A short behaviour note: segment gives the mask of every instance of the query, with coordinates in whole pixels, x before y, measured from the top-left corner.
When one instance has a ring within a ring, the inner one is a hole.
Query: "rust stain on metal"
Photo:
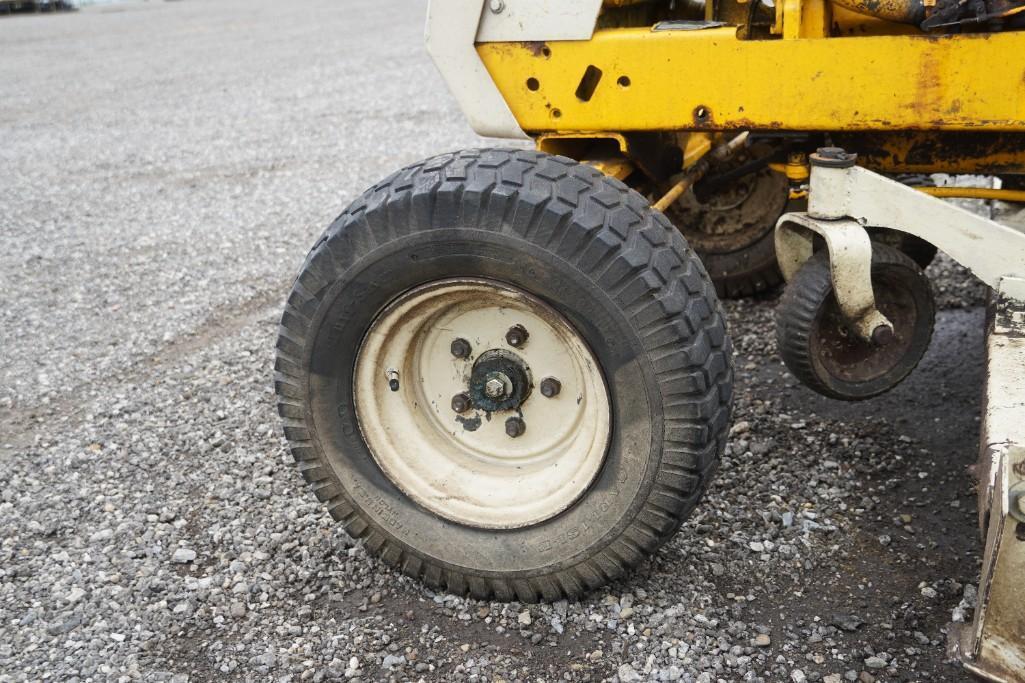
[[[549,57],[551,53],[547,45],[544,41],[525,41],[520,43],[520,45],[531,53],[534,57]]]
[[[479,415],[472,418],[468,418],[461,416],[456,416],[456,420],[460,423],[465,431],[473,432],[480,428],[482,421]]]

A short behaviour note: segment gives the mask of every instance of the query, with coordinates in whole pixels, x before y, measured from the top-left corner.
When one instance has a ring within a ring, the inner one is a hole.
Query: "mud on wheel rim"
[[[357,354],[353,391],[358,425],[376,463],[395,485],[418,504],[443,518],[481,528],[518,528],[542,522],[567,509],[586,491],[602,467],[610,436],[611,414],[607,388],[599,364],[580,336],[561,315],[539,299],[508,285],[486,279],[446,279],[418,287],[397,298],[372,323]]]

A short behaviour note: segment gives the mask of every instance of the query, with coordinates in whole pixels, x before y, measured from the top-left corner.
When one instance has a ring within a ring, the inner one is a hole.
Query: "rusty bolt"
[[[521,436],[525,431],[526,426],[523,420],[518,417],[509,417],[505,423],[505,429],[506,433],[509,437],[514,438]]]
[[[451,408],[457,413],[462,413],[468,411],[472,404],[469,394],[463,393],[458,393],[451,398]]]
[[[895,337],[893,328],[888,325],[879,325],[872,331],[872,340],[875,345],[880,346],[884,346],[892,342]]]
[[[468,358],[472,352],[472,348],[469,342],[461,337],[451,341],[450,350],[453,356],[457,358],[464,359]]]
[[[854,166],[857,161],[857,154],[847,152],[844,149],[836,147],[824,147],[818,149],[815,153],[810,156],[811,165],[828,168],[849,168]]]
[[[529,334],[525,328],[521,325],[517,324],[509,329],[506,334],[506,340],[509,345],[515,348],[518,348],[524,345],[529,337]]]
[[[547,398],[552,398],[558,395],[561,390],[561,382],[557,379],[553,377],[548,377],[543,379],[540,385],[540,390],[542,395]]]

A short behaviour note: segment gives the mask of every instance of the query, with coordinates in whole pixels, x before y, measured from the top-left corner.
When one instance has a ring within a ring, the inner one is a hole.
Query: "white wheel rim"
[[[355,408],[360,430],[377,464],[397,487],[423,507],[446,519],[482,528],[517,528],[539,523],[564,511],[585,492],[602,468],[611,430],[610,402],[600,366],[578,333],[552,308],[523,291],[491,280],[451,279],[417,287],[388,306],[371,325],[357,355],[354,379]],[[473,376],[480,387],[481,358],[499,355],[527,371],[523,375],[530,394],[516,409],[489,412],[475,405],[460,415],[452,407],[452,396],[466,392]],[[519,324],[529,332],[526,343],[515,349],[505,340],[508,329]],[[545,397],[540,390],[542,378],[557,377],[562,389],[553,397]],[[454,357],[450,344],[457,338],[468,341],[472,349],[469,359]],[[506,419],[520,416],[526,430],[516,438],[506,434]],[[397,380],[398,390],[393,390],[389,380]]]

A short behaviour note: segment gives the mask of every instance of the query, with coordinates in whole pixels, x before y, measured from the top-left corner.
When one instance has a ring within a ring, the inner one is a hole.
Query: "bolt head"
[[[486,381],[484,389],[485,393],[489,398],[501,398],[505,393],[505,383],[499,378],[493,378]]]
[[[522,435],[525,431],[525,423],[520,417],[509,417],[505,423],[505,430],[507,435],[512,438],[516,438]]]
[[[811,165],[829,168],[848,168],[854,166],[857,160],[857,154],[853,153],[848,153],[844,149],[836,147],[824,147],[819,149],[810,156]]]
[[[457,413],[462,413],[468,411],[472,404],[470,397],[465,393],[460,393],[453,396],[451,400],[451,408]]]
[[[506,340],[509,345],[515,348],[519,348],[525,344],[529,336],[529,334],[523,326],[517,324],[509,329],[506,334]]]
[[[505,8],[505,4],[504,0],[490,0],[489,7],[492,13],[498,14],[502,12]]]
[[[547,398],[552,398],[558,395],[561,390],[561,382],[557,379],[553,377],[550,377],[543,379],[540,385],[540,390],[542,395]]]
[[[453,356],[457,358],[464,359],[468,358],[472,352],[472,348],[469,342],[461,337],[451,341],[450,350]]]

